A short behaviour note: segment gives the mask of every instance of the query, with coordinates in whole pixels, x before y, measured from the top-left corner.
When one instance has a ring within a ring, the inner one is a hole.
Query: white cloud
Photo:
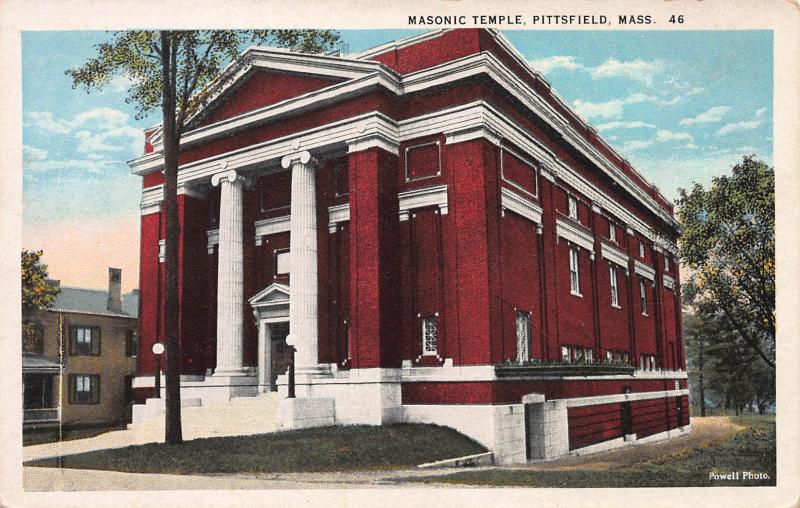
[[[77,147],[77,151],[82,153],[105,152],[116,152],[141,149],[144,142],[144,135],[142,130],[128,126],[123,126],[108,129],[98,133],[91,132],[87,130],[82,130],[75,133],[75,137],[79,142]]]
[[[695,116],[696,117],[682,119],[679,123],[682,125],[689,125],[698,124],[715,123],[721,121],[724,115],[728,113],[732,108],[725,106],[715,106],[706,111]]]
[[[697,145],[692,142],[691,142],[684,145],[683,144],[682,148],[691,149],[695,149],[699,148],[698,145]]]
[[[134,80],[126,74],[115,76],[109,80],[108,87],[114,92],[120,93],[125,92],[134,84]]]
[[[68,159],[66,160],[33,160],[25,161],[24,166],[25,171],[38,172],[52,171],[73,170],[84,171],[97,174],[102,173],[115,166],[124,166],[124,161],[84,159]]]
[[[643,122],[644,121],[613,121],[597,125],[596,128],[601,131],[607,130],[618,129],[628,129],[645,128],[654,129],[657,127],[655,125]]]
[[[542,73],[546,74],[555,69],[565,69],[569,70],[584,69],[585,67],[581,64],[575,61],[574,56],[553,56],[545,58],[532,60],[528,61],[532,67]]]
[[[767,109],[768,108],[762,107],[755,111],[755,114],[756,118],[759,118],[763,116]]]
[[[755,120],[736,122],[730,123],[722,127],[716,132],[715,136],[723,136],[734,132],[746,130],[752,130],[757,128],[763,124],[763,120],[759,119]]]
[[[626,98],[622,99],[616,99],[601,103],[594,103],[578,99],[574,101],[574,105],[577,112],[588,119],[593,118],[615,118],[621,115],[626,105],[648,102],[658,103],[662,101],[659,98],[639,92],[632,94]]]
[[[31,161],[45,160],[47,158],[48,152],[47,150],[38,148],[28,145],[23,145],[23,158],[26,162]]]
[[[655,143],[655,140],[632,140],[623,144],[622,149],[623,152],[632,151],[641,149],[649,147]]]
[[[42,131],[50,133],[63,134],[69,133],[72,129],[70,122],[62,119],[55,119],[52,113],[47,111],[40,112],[38,111],[33,111],[26,114],[32,124]]]
[[[590,70],[592,77],[596,78],[625,77],[648,85],[652,85],[654,76],[663,70],[664,65],[660,60],[646,61],[640,59],[624,62],[614,58],[610,58],[598,66]]]
[[[685,140],[689,141],[692,140],[692,136],[686,132],[674,132],[667,130],[660,130],[657,132],[657,136],[656,140],[660,142],[676,141]]]

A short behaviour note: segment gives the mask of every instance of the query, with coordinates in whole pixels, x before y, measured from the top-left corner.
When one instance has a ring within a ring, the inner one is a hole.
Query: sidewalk
[[[23,489],[30,492],[63,491],[157,490],[252,490],[275,489],[344,489],[413,487],[418,488],[464,488],[464,485],[433,484],[407,481],[415,477],[443,475],[468,470],[492,469],[492,467],[473,468],[409,469],[398,470],[315,473],[274,473],[218,475],[188,475],[144,474],[89,470],[24,467],[23,472]]]

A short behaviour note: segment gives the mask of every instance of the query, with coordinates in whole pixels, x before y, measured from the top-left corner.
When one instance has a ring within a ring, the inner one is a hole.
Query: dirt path
[[[677,458],[693,449],[707,446],[726,439],[746,428],[733,423],[726,415],[717,417],[693,417],[691,421],[692,425],[691,433],[687,436],[657,442],[631,446],[579,457],[569,457],[553,461],[543,462],[514,467],[522,469],[546,470],[597,469],[608,469],[632,466],[656,459]]]

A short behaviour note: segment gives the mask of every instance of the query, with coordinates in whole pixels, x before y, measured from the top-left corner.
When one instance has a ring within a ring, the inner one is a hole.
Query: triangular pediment
[[[240,78],[229,87],[225,94],[218,97],[206,107],[195,123],[199,127],[211,124],[290,99],[340,83],[344,79],[289,72],[255,69]]]
[[[290,289],[288,285],[273,283],[252,297],[248,301],[252,307],[256,307],[274,304],[288,303],[290,296]]]
[[[188,123],[194,127],[201,127],[259,109],[376,72],[382,66],[377,62],[327,55],[298,53],[279,48],[251,47],[220,74],[217,87],[207,104]]]

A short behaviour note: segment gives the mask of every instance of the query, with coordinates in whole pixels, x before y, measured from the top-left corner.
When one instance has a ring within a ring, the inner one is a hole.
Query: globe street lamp
[[[160,398],[160,377],[161,373],[160,362],[161,355],[163,354],[165,349],[163,344],[157,341],[152,347],[152,351],[156,358],[155,388],[155,398]]]

